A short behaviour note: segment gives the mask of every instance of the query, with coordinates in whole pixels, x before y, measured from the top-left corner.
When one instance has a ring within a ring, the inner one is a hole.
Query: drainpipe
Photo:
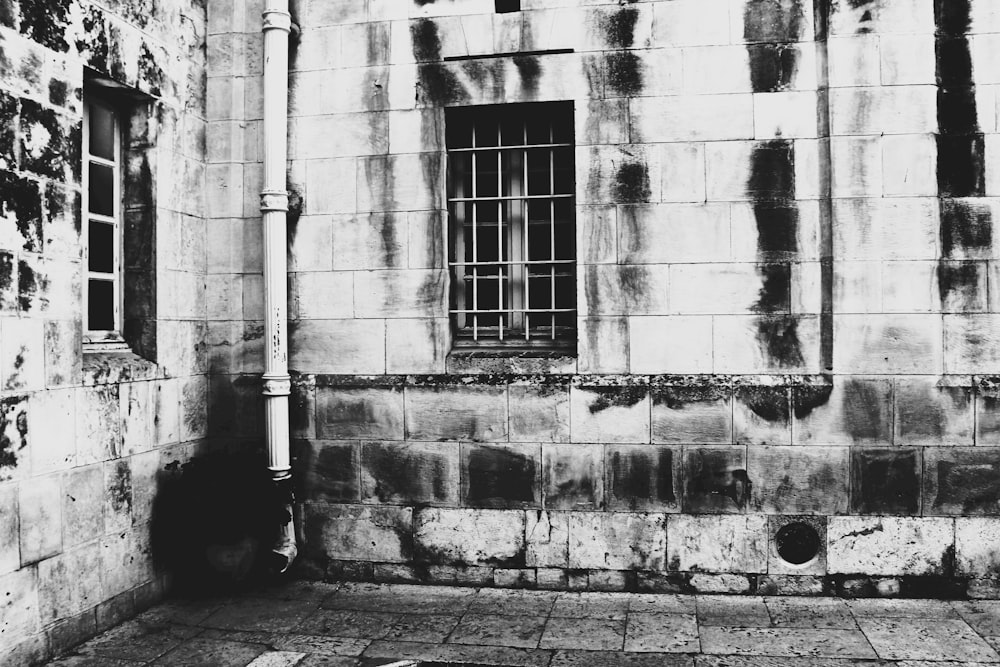
[[[266,351],[263,390],[265,405],[268,467],[276,488],[277,516],[281,517],[278,536],[270,551],[275,570],[285,573],[297,554],[292,508],[289,442],[289,413],[290,377],[288,371],[287,336],[287,276],[286,233],[288,198],[286,178],[288,94],[288,51],[291,20],[287,0],[267,0],[263,16],[264,56],[263,81],[264,182],[261,196],[264,248],[265,328]]]

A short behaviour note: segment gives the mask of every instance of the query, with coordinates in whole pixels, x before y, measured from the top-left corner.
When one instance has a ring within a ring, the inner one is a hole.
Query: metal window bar
[[[558,258],[560,235],[565,249],[575,243],[572,215],[574,196],[572,178],[557,180],[557,171],[573,173],[573,144],[556,140],[556,118],[551,112],[529,113],[515,110],[509,115],[505,106],[499,112],[476,115],[475,109],[464,109],[470,121],[462,127],[463,135],[448,147],[450,177],[448,199],[452,225],[454,259],[448,263],[453,274],[455,299],[450,309],[459,337],[476,343],[556,345],[573,338],[575,317],[575,259]],[[495,249],[484,243],[482,233],[495,224]],[[495,154],[496,192],[491,191],[489,170]],[[521,123],[512,133],[512,122]]]

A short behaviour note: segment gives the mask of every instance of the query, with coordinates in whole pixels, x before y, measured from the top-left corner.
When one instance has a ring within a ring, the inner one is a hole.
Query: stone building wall
[[[205,0],[3,0],[0,4],[0,664],[30,665],[130,616],[160,598],[167,582],[151,556],[152,513],[159,485],[205,441],[208,385],[205,312],[206,229],[204,221],[206,24]],[[86,273],[81,242],[81,163],[82,95],[86,68],[120,90],[132,112],[125,140],[124,199],[126,297],[123,329],[132,353],[84,354],[82,296]]]
[[[520,11],[499,14],[490,0],[369,0],[346,3],[300,0],[292,8],[300,31],[293,54],[290,183],[303,207],[290,226],[291,360],[304,567],[315,576],[601,589],[995,594],[1000,555],[990,544],[1000,528],[1000,453],[994,373],[1000,373],[993,228],[998,15],[991,2],[915,0],[683,0],[632,2],[521,0]],[[508,358],[455,353],[448,315],[445,108],[530,101],[573,101],[575,109],[578,340],[576,354]],[[230,309],[216,326],[246,351],[224,346],[230,387],[250,386],[260,326]],[[810,524],[820,537],[818,557],[797,567],[777,557],[775,535],[784,524]],[[242,269],[230,268],[225,289],[256,294]],[[243,167],[243,183],[253,183],[257,171]]]

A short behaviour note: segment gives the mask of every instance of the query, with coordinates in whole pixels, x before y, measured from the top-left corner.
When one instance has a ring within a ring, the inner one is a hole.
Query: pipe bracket
[[[289,376],[265,376],[263,383],[263,395],[268,396],[289,396],[291,393],[291,381]]]
[[[289,208],[289,196],[287,191],[275,190],[265,190],[260,193],[261,203],[260,208],[262,212],[270,212],[274,211],[287,212]]]
[[[280,30],[287,33],[291,32],[291,27],[292,23],[290,13],[284,11],[270,9],[272,10],[266,10],[262,13],[263,21],[262,31],[275,30]]]

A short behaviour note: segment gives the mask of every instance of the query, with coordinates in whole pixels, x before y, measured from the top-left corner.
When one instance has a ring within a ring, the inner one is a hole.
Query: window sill
[[[446,360],[446,371],[450,374],[506,374],[529,375],[533,374],[572,375],[577,373],[577,356],[568,350],[516,349],[459,349],[451,350]]]
[[[132,381],[161,379],[165,378],[162,368],[155,363],[141,357],[129,349],[116,349],[110,350],[106,347],[94,347],[85,344],[83,358],[83,382],[85,386],[106,385]]]

